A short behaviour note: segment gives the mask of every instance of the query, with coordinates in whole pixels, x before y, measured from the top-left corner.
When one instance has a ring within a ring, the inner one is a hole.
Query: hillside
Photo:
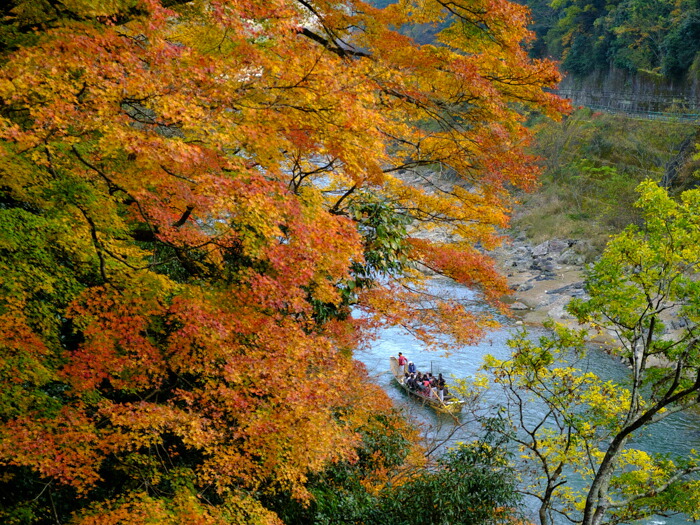
[[[620,69],[632,72],[642,72],[651,73],[666,80],[676,80],[696,74],[698,52],[700,48],[700,1],[691,0],[522,0],[532,11],[533,23],[531,28],[536,34],[537,40],[531,49],[532,55],[538,58],[551,57],[562,61],[562,67],[565,72],[578,77],[586,76],[597,70]]]
[[[553,238],[587,240],[591,250],[583,255],[590,260],[600,251],[610,236],[639,219],[637,211],[633,205],[637,198],[636,187],[642,181],[649,178],[660,182],[673,165],[674,185],[681,189],[693,184],[695,167],[691,164],[697,126],[681,121],[658,121],[638,119],[580,109],[560,122],[535,122],[531,125],[537,134],[531,151],[539,156],[544,170],[539,187],[535,192],[521,194],[513,222],[514,230],[526,233],[534,243]]]

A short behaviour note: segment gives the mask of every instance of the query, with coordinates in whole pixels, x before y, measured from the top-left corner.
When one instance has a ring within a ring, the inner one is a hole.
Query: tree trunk
[[[629,433],[624,428],[623,433],[618,434],[611,443],[595,475],[587,496],[582,523],[582,525],[600,525],[608,507],[607,502],[609,481],[612,476],[614,468],[614,461],[623,447],[627,440]]]

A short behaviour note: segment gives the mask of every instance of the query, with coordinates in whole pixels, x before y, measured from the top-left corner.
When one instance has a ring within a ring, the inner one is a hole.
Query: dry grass
[[[660,180],[665,166],[676,153],[685,138],[696,131],[695,127],[685,124],[632,120],[620,116],[593,114],[583,111],[571,116],[563,123],[541,123],[536,126],[537,138],[533,151],[541,157],[545,171],[540,188],[532,193],[519,196],[521,202],[516,208],[512,223],[514,231],[525,232],[533,244],[554,238],[584,240],[589,253],[583,254],[587,260],[593,260],[602,250],[610,237],[639,219],[633,204],[636,199],[636,188],[640,181],[649,178]]]

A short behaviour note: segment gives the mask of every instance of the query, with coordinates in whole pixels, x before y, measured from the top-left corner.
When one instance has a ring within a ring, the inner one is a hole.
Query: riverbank
[[[548,318],[572,326],[577,322],[565,310],[566,304],[574,297],[585,298],[584,281],[585,257],[584,253],[587,248],[581,241],[552,239],[533,246],[521,235],[506,243],[492,254],[497,262],[500,270],[507,278],[512,294],[505,298],[515,316],[525,325],[540,325]]]
[[[585,325],[580,325],[576,319],[565,310],[566,305],[574,298],[586,299],[585,284],[586,259],[591,250],[585,241],[553,239],[536,245],[529,243],[523,234],[514,238],[492,253],[500,270],[507,278],[512,294],[505,299],[518,323],[528,326],[541,326],[548,318],[574,329],[588,329],[590,342],[607,351],[620,344],[614,334],[606,331],[601,332]],[[674,318],[674,311],[669,311],[664,320],[667,327],[665,337],[672,339],[681,332],[682,328]],[[658,361],[655,366],[665,366],[669,364]]]

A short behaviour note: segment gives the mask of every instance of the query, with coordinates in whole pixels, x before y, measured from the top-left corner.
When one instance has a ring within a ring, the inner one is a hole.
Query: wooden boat
[[[442,401],[440,398],[437,391],[433,388],[430,396],[424,394],[416,390],[411,389],[405,382],[404,370],[398,363],[398,359],[392,355],[390,358],[390,369],[397,383],[409,394],[423,401],[423,403],[430,406],[440,412],[452,414],[460,412],[465,402],[449,394],[445,395]]]

